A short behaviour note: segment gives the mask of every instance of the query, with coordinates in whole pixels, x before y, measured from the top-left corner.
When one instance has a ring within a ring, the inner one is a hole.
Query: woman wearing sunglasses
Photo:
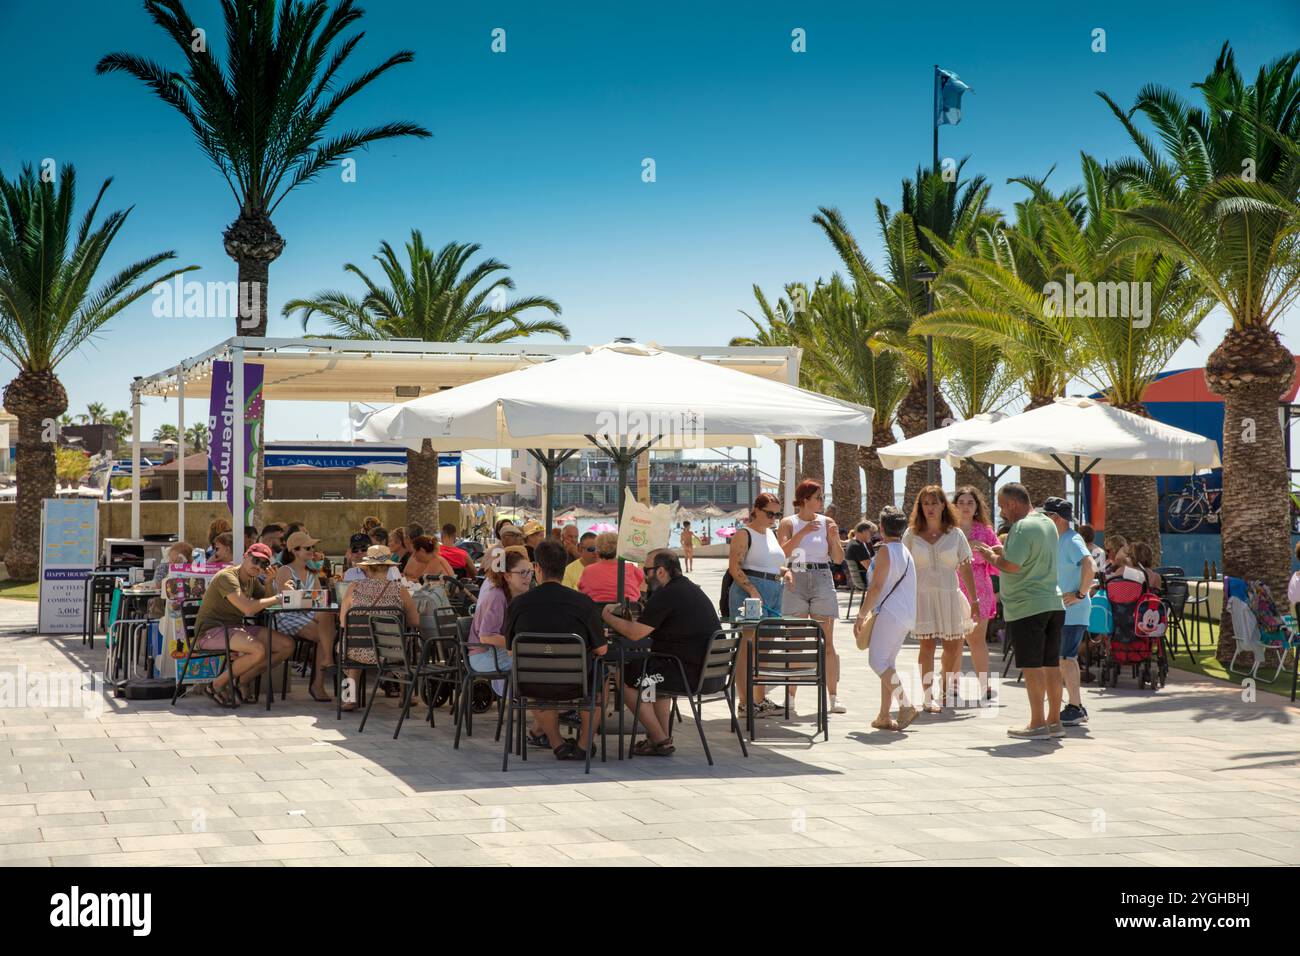
[[[328,702],[332,700],[325,689],[324,676],[333,663],[332,656],[335,637],[335,626],[332,614],[320,614],[310,611],[294,611],[279,615],[275,626],[284,634],[313,642],[317,645],[312,681],[307,692],[315,701]],[[319,586],[319,575],[322,565],[316,546],[319,541],[299,529],[288,536],[280,567],[276,574],[274,591],[295,590],[316,590]]]
[[[762,603],[762,618],[781,617],[784,589],[787,583],[794,584],[786,565],[786,556],[773,530],[782,517],[777,498],[770,493],[761,493],[756,498],[748,520],[732,537],[730,545],[729,570],[732,581],[728,597],[728,608],[733,618],[739,615],[747,598],[759,599]],[[754,629],[746,628],[736,664],[736,681],[740,703],[738,710],[739,716],[745,716],[749,706],[755,706],[754,717],[766,717],[785,710],[765,697],[765,687],[757,685],[748,689],[747,667],[748,647],[754,637]]]

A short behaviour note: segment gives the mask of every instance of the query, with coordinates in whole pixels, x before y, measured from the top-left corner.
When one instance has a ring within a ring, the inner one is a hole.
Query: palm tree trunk
[[[971,464],[969,461],[963,460],[956,469],[955,476],[957,488],[969,485],[977,488],[984,497],[988,498],[990,489],[986,470]]]
[[[244,209],[239,216],[223,233],[225,251],[237,263],[238,271],[240,314],[236,319],[236,336],[265,336],[268,322],[267,301],[269,266],[281,253],[285,244],[269,217],[260,211]]]
[[[1106,532],[1122,534],[1129,542],[1140,541],[1149,544],[1152,548],[1156,564],[1160,564],[1161,550],[1159,515],[1159,500],[1156,477],[1111,475],[1106,477]],[[1145,418],[1151,417],[1141,402],[1116,406],[1124,410]]]
[[[861,484],[858,465],[858,456],[859,446],[835,441],[833,445],[833,468],[831,500],[836,506],[839,526],[851,528],[859,521],[862,513]]]
[[[1066,479],[1064,471],[1030,468],[1020,468],[1020,483],[1026,488],[1033,506],[1038,507],[1047,497],[1065,497]],[[1054,395],[1031,395],[1025,411],[1049,405],[1056,399]]]
[[[436,535],[439,526],[438,515],[438,453],[432,449],[431,442],[425,438],[420,451],[407,450],[407,491],[406,522],[408,527],[413,523],[419,524],[428,535]]]
[[[56,488],[56,463],[53,443],[42,439],[47,419],[57,419],[67,408],[67,392],[53,372],[21,370],[4,390],[4,407],[17,417],[19,434],[16,458],[17,497],[14,522],[9,549],[4,558],[8,574],[20,581],[35,581],[39,575],[41,514],[43,499],[54,496]]]
[[[926,391],[925,378],[913,380],[899,405],[896,416],[905,438],[911,438],[925,433],[928,429]],[[927,483],[928,463],[923,461],[908,466],[905,484],[903,507],[904,511],[909,511],[920,491]],[[937,381],[934,390],[934,409],[935,427],[942,427],[944,421],[953,418],[951,409],[938,387]],[[936,467],[936,482],[939,471]]]
[[[788,448],[791,442],[795,441],[796,469],[796,477],[799,473],[798,464],[798,444],[796,440],[779,440],[777,443],[780,450],[778,469],[778,489],[777,496],[779,501],[784,505],[786,494],[785,465]],[[761,482],[756,494],[761,490]]]
[[[1257,327],[1229,330],[1206,364],[1206,380],[1210,387],[1224,398],[1223,451],[1223,491],[1221,504],[1222,568],[1227,575],[1265,581],[1275,597],[1284,596],[1290,565],[1288,469],[1278,415],[1278,402],[1295,375],[1294,359],[1273,330]],[[1235,651],[1229,615],[1221,616],[1218,659],[1226,663]]]
[[[866,447],[859,447],[858,454],[859,464],[865,474],[866,498],[863,509],[864,515],[870,520],[875,521],[884,507],[895,503],[894,472],[881,464],[877,453],[878,449],[894,443],[895,438],[889,425],[873,427],[873,445]]]
[[[822,439],[801,439],[798,441],[800,458],[797,474],[797,481],[813,479],[826,488],[825,471],[824,448]]]

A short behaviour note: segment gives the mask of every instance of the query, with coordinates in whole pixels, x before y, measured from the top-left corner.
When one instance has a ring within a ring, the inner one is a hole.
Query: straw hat
[[[523,525],[522,532],[525,539],[535,534],[542,533],[546,530],[541,523],[535,520],[529,520]]]
[[[383,545],[373,545],[367,551],[363,558],[356,562],[357,566],[372,565],[396,565],[397,561],[388,547]]]

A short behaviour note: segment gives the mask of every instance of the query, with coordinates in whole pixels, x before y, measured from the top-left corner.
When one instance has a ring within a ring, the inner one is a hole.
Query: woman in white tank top
[[[747,597],[762,600],[762,617],[781,617],[785,585],[790,579],[785,556],[772,529],[781,518],[780,505],[774,495],[763,493],[756,498],[748,522],[740,527],[731,539],[728,568],[732,581],[728,593],[729,616],[734,619],[740,612]],[[736,663],[736,684],[740,716],[746,716],[751,705],[755,708],[755,716],[767,717],[784,710],[775,703],[766,699],[764,686],[748,687],[747,667],[748,649],[756,631],[746,627]]]
[[[792,572],[793,584],[785,593],[783,612],[787,617],[810,617],[820,625],[824,637],[830,713],[841,714],[847,711],[837,697],[840,663],[833,641],[835,622],[838,616],[839,606],[831,566],[845,560],[836,523],[817,510],[825,503],[822,485],[815,480],[805,479],[794,489],[795,514],[782,519],[776,534]],[[796,690],[792,686],[789,690],[792,709]]]
[[[916,569],[910,553],[899,541],[907,526],[907,517],[898,509],[888,505],[880,514],[879,525],[882,539],[872,563],[871,579],[854,627],[856,638],[868,611],[876,611],[869,649],[869,664],[881,680],[880,712],[871,725],[879,730],[899,731],[906,728],[919,713],[910,702],[896,669],[897,656],[907,635],[916,623]],[[895,694],[899,700],[898,720],[891,718],[890,711]]]

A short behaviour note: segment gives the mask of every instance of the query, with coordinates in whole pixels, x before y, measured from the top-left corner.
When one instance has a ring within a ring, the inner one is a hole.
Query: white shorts
[[[878,676],[895,667],[898,654],[911,628],[887,611],[878,613],[872,629],[869,649],[869,666]]]

